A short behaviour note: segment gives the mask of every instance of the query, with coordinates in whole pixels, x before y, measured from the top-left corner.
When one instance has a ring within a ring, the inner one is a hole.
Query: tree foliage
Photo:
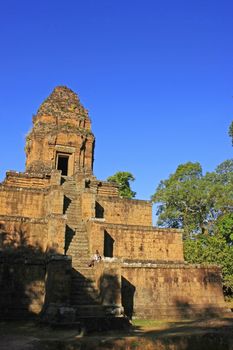
[[[231,212],[233,208],[233,160],[227,160],[219,165],[214,172],[203,175],[200,163],[193,163],[189,162],[178,166],[175,173],[171,174],[167,180],[162,180],[157,188],[155,193],[152,197],[152,201],[158,204],[158,225],[164,227],[183,228],[187,235],[194,233],[207,233],[213,231],[213,226],[219,217]]]
[[[223,279],[225,290],[233,295],[233,194],[233,159],[225,161],[218,166],[214,172],[203,174],[200,163],[188,163],[179,165],[174,173],[170,175],[168,179],[161,181],[155,193],[152,197],[153,201],[158,204],[158,225],[164,227],[183,228],[185,235],[184,246],[185,260],[192,263],[212,263],[217,264],[222,267]]]
[[[214,264],[220,266],[222,270],[224,290],[225,290],[226,294],[233,294],[233,248],[232,244],[228,244],[224,236],[219,232],[214,233],[216,234],[210,235],[203,235],[201,234],[196,236],[195,239],[188,238],[188,239],[184,241],[184,252],[185,260],[191,263]]]
[[[135,179],[133,175],[129,172],[124,172],[120,171],[107,178],[107,181],[112,182],[113,182],[119,185],[119,192],[120,196],[127,198],[134,198],[136,194],[136,192],[132,191],[130,184],[130,182],[134,181]]]
[[[231,137],[232,143],[232,147],[233,145],[233,120],[229,128],[229,136]]]

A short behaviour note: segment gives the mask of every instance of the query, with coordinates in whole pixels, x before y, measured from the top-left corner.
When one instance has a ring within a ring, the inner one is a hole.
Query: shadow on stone
[[[72,200],[65,195],[64,195],[63,210],[63,214],[65,214],[68,208],[72,201]]]
[[[122,276],[121,282],[122,284],[122,292],[121,290],[122,296],[122,307],[123,305],[125,315],[130,319],[132,319],[134,307],[134,295],[136,290],[135,286],[130,283],[127,279]]]
[[[66,255],[72,241],[74,236],[75,236],[75,232],[70,226],[66,225],[65,230],[65,248],[64,246],[65,255]]]

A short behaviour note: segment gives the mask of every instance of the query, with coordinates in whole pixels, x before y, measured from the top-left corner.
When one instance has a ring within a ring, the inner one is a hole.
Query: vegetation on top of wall
[[[131,187],[130,182],[133,182],[135,179],[133,175],[129,172],[124,172],[121,171],[117,172],[113,175],[108,177],[107,180],[109,182],[113,182],[119,185],[119,195],[125,198],[133,198],[136,196],[136,192],[132,191]]]

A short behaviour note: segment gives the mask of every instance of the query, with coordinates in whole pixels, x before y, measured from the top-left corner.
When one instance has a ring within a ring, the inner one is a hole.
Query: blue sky
[[[233,151],[228,133],[228,129],[233,117],[233,2],[224,0],[159,0],[39,0],[8,0],[0,3],[0,37],[1,41],[0,70],[0,119],[1,123],[0,152],[0,181],[9,169],[23,171],[25,162],[24,147],[25,136],[31,126],[31,117],[56,85],[65,85],[77,92],[83,104],[89,111],[96,140],[95,165],[95,175],[101,180],[118,171],[131,171],[136,178],[133,188],[137,193],[138,198],[149,199],[154,192],[160,180],[168,177],[179,164],[189,161],[199,161],[205,171],[211,171],[221,162],[232,157]]]

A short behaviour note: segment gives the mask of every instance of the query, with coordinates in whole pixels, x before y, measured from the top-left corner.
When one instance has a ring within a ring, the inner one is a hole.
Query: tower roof
[[[27,136],[25,149],[27,157],[26,162],[26,167],[27,171],[31,172],[50,173],[52,169],[58,169],[58,159],[67,158],[67,174],[72,174],[79,171],[88,173],[92,173],[94,145],[94,136],[91,131],[91,123],[87,111],[80,102],[78,96],[70,89],[64,86],[57,86],[39,108],[37,113],[33,118],[33,128]],[[64,154],[59,156],[59,152]]]
[[[57,86],[43,103],[42,103],[37,112],[37,116],[46,115],[50,115],[55,116],[61,118],[77,118],[84,117],[88,118],[88,113],[81,103],[77,94],[67,87],[65,86]]]

